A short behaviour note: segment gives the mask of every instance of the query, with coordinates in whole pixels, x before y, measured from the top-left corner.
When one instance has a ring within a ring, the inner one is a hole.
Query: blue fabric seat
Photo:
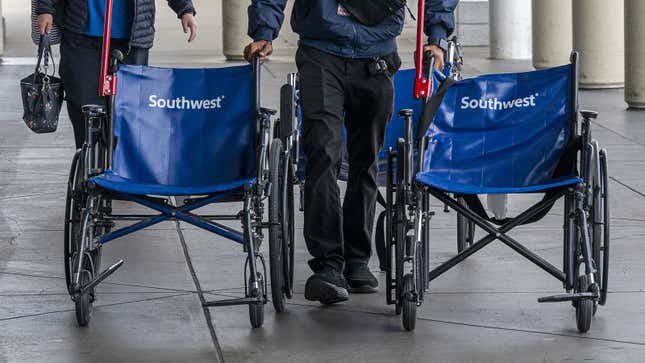
[[[177,186],[154,184],[144,183],[129,179],[124,178],[110,171],[108,171],[103,174],[91,179],[97,184],[106,189],[128,194],[143,195],[173,196],[188,195],[201,195],[225,192],[237,190],[247,184],[251,184],[255,182],[255,178],[234,181],[232,182],[195,187],[185,186]]]
[[[217,193],[236,189],[255,181],[256,175],[254,100],[252,67],[248,66],[213,69],[170,69],[141,66],[122,66],[118,74],[118,91],[115,101],[114,129],[117,142],[114,152],[112,169],[92,179],[98,185],[107,189],[129,194],[178,195],[192,195]]]
[[[573,70],[571,64],[551,69],[522,73],[487,75],[461,80],[448,89],[430,127],[427,131],[428,145],[425,153],[423,169],[415,177],[418,182],[449,192],[472,194],[523,193],[540,191],[581,182],[577,175],[563,173],[556,169],[570,142],[572,120],[575,115],[572,105],[572,82]],[[441,75],[435,74],[435,83],[441,82]]]

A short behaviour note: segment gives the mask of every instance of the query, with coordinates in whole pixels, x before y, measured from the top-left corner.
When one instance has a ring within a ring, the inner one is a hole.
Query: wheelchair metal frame
[[[278,153],[270,154],[270,150],[281,150],[280,140],[271,138],[272,117],[277,111],[261,108],[261,64],[256,56],[253,63],[254,83],[255,147],[257,167],[256,181],[234,190],[186,198],[183,206],[171,206],[167,198],[118,192],[100,187],[91,178],[111,169],[115,146],[114,117],[117,71],[123,56],[119,51],[110,52],[111,17],[113,0],[107,0],[102,53],[99,94],[107,98],[107,106],[88,105],[83,107],[87,127],[85,144],[74,156],[69,177],[65,216],[65,274],[68,291],[76,305],[77,322],[82,326],[88,325],[96,286],[123,265],[123,259],[99,273],[102,246],[113,240],[165,221],[182,221],[241,244],[247,254],[244,270],[245,297],[205,302],[204,307],[248,304],[252,327],[260,327],[263,323],[268,287],[265,259],[259,249],[264,237],[264,230],[269,229],[271,277],[285,275],[290,277],[288,284],[282,279],[272,281],[273,304],[278,312],[284,310],[284,296],[291,297],[293,277],[293,258],[281,258],[293,253],[293,218],[287,222],[284,211],[286,182],[278,183],[279,172],[286,160]],[[196,215],[193,211],[216,202],[243,202],[242,210],[235,215]],[[152,209],[159,214],[112,214],[112,199],[128,200]],[[242,229],[236,230],[217,221],[240,220]],[[113,230],[116,221],[134,221],[131,225]],[[265,221],[264,201],[269,199],[269,222]]]
[[[246,185],[234,193],[227,191],[186,199],[183,206],[170,206],[167,199],[143,195],[136,195],[103,189],[90,179],[111,168],[114,139],[114,95],[108,95],[108,111],[101,106],[85,105],[84,110],[87,120],[86,141],[82,149],[78,150],[74,158],[70,180],[71,199],[80,198],[80,220],[75,220],[68,204],[66,215],[66,231],[71,229],[71,223],[80,223],[81,237],[79,246],[65,245],[70,250],[65,262],[76,266],[66,266],[68,289],[74,301],[80,300],[90,292],[93,301],[94,288],[124,264],[122,259],[98,275],[95,255],[100,255],[101,246],[113,240],[165,221],[182,221],[218,235],[243,245],[247,254],[245,272],[248,267],[249,281],[245,278],[245,298],[206,302],[204,306],[222,306],[246,304],[263,307],[267,300],[268,288],[265,263],[259,248],[264,236],[263,230],[271,228],[272,224],[265,221],[264,202],[270,195],[270,184],[267,166],[272,116],[276,111],[260,108],[260,65],[258,59],[254,62],[256,135],[258,142],[256,147],[257,163],[257,179],[255,183]],[[192,211],[213,203],[243,201],[241,213],[228,215],[197,215]],[[122,215],[112,214],[111,199],[131,201],[159,212],[158,214],[140,214]],[[217,221],[241,220],[242,230],[233,229]],[[112,231],[116,221],[137,221],[133,224]],[[86,325],[89,320],[88,312],[80,311],[79,325]],[[259,311],[255,311],[255,322],[252,314],[252,325],[256,327],[262,324]],[[112,75],[117,68],[117,57],[111,57]],[[73,236],[66,232],[66,244],[74,243]],[[90,279],[83,279],[83,274],[89,274]],[[263,266],[260,272],[257,261]],[[88,266],[86,260],[92,261]]]
[[[398,114],[405,119],[406,131],[405,138],[399,140],[396,151],[390,149],[388,157],[386,219],[386,296],[388,304],[395,304],[397,313],[402,312],[403,327],[408,331],[415,328],[416,307],[421,305],[429,283],[495,240],[500,241],[562,282],[566,293],[537,299],[541,302],[571,301],[576,309],[576,318],[579,332],[588,332],[596,306],[605,304],[607,293],[609,238],[609,220],[607,160],[606,149],[600,149],[597,142],[591,138],[591,120],[598,116],[594,111],[580,111],[583,123],[578,122],[578,55],[574,51],[571,58],[573,66],[572,103],[571,137],[579,143],[576,153],[580,154],[572,172],[580,174],[584,182],[559,190],[547,199],[543,200],[501,226],[497,227],[465,206],[458,195],[453,198],[446,192],[434,187],[421,184],[414,180],[416,172],[421,169],[428,140],[424,137],[420,142],[418,163],[414,164],[413,151],[415,144],[412,134],[412,110],[403,110]],[[430,194],[485,231],[486,235],[434,269],[429,270],[429,223],[433,213],[429,211],[429,198]],[[527,248],[506,233],[551,207],[561,197],[565,197],[563,270],[558,268]],[[396,159],[396,176],[393,170]],[[585,269],[580,273],[581,264]]]

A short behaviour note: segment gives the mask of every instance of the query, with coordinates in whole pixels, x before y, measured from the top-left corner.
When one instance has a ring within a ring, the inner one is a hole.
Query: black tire
[[[283,147],[280,139],[274,139],[270,147],[269,164],[269,178],[271,185],[271,192],[269,196],[269,256],[272,302],[274,307],[277,312],[283,312],[285,309],[285,278],[284,255],[287,249],[285,246],[285,239],[283,235],[283,214],[285,203],[284,183],[285,179],[281,170],[283,165],[282,161]]]
[[[401,306],[402,314],[402,320],[403,328],[407,331],[413,331],[416,326],[416,322],[417,306],[415,301],[411,297],[415,292],[414,283],[414,279],[412,274],[406,274],[403,279],[403,295],[400,302]]]
[[[588,332],[591,326],[591,322],[593,315],[594,305],[594,301],[590,299],[587,299],[578,301],[575,305],[576,309],[576,322],[579,333],[584,333]],[[578,278],[578,292],[586,292],[588,289],[589,283],[586,275],[583,275]]]
[[[294,209],[295,205],[294,198],[294,180],[295,176],[293,170],[293,165],[291,162],[291,155],[286,161],[288,164],[288,168],[286,186],[286,191],[285,195],[286,199],[286,216],[283,216],[283,235],[287,236],[286,244],[287,248],[283,250],[283,260],[285,281],[284,288],[285,295],[290,300],[293,296],[295,262],[295,213]]]
[[[264,320],[264,303],[260,301],[248,304],[249,310],[249,317],[252,328],[258,328],[262,327]],[[259,284],[260,287],[259,296],[264,296],[264,282],[263,282],[260,274],[258,274]],[[253,280],[249,281],[249,286],[251,286],[252,281]]]
[[[457,252],[460,253],[467,248],[468,229],[467,220],[461,213],[457,212]],[[463,198],[459,197],[457,199],[459,204],[464,207],[466,204]]]
[[[75,299],[75,310],[77,322],[80,327],[84,327],[88,325],[90,321],[91,317],[92,301],[91,292],[87,291],[85,293],[77,295]],[[89,269],[90,267],[88,262],[86,265],[86,269],[81,273],[79,283],[80,281],[80,286],[84,286],[91,281],[92,277],[93,277]]]
[[[607,297],[608,287],[609,264],[610,250],[610,214],[609,191],[609,181],[607,165],[607,155],[605,150],[601,150],[600,155],[600,179],[601,187],[600,200],[602,204],[603,231],[602,236],[602,245],[599,249],[601,253],[597,262],[599,272],[597,280],[600,286],[600,295],[598,303],[600,305],[605,305]]]
[[[249,305],[249,316],[252,328],[259,328],[263,326],[264,318],[264,303],[253,303]]]
[[[81,184],[83,176],[83,165],[82,160],[83,150],[78,150],[73,158],[68,181],[65,211],[64,234],[64,255],[65,277],[66,284],[69,294],[73,294],[72,283],[72,279],[74,268],[75,253],[79,250],[81,241],[81,211],[85,203],[86,196],[81,189]]]
[[[424,271],[425,262],[424,264],[425,256],[424,247],[422,242],[420,243],[415,242],[416,246],[416,264],[414,268],[414,272],[416,276],[417,286],[415,286],[416,293],[418,296],[419,301],[423,301],[424,294],[425,290],[424,285],[426,280],[426,276],[428,276],[429,271]]]
[[[393,219],[394,223],[393,228],[395,232],[395,244],[394,248],[395,252],[395,272],[394,276],[397,288],[397,295],[396,300],[401,302],[403,294],[405,294],[404,285],[404,274],[403,267],[405,255],[405,249],[407,229],[407,221],[405,197],[406,192],[404,186],[405,182],[404,177],[404,171],[407,166],[405,155],[405,141],[400,138],[397,145],[396,166],[396,192],[394,214]],[[402,304],[398,303],[395,308],[397,315],[401,313]]]

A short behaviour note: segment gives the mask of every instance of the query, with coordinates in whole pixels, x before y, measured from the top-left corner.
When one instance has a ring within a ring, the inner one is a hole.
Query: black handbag
[[[406,6],[406,0],[339,0],[339,3],[360,22],[369,26],[374,26],[379,24],[385,20],[385,19]]]
[[[39,44],[37,65],[34,73],[21,80],[20,85],[24,112],[23,119],[29,129],[37,133],[48,133],[56,131],[61,107],[64,96],[64,92],[62,83],[60,79],[54,76],[56,71],[48,36],[42,36]],[[51,74],[49,63],[51,58]]]

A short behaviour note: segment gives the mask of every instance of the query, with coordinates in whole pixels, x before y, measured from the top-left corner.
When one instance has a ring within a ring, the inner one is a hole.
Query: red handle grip
[[[424,74],[424,44],[425,0],[419,0],[418,3],[417,26],[416,50],[415,57],[416,73],[414,85],[413,95],[415,99],[425,99],[431,96],[432,80],[429,76]],[[429,72],[432,71],[430,67]]]
[[[112,13],[113,5],[113,0],[106,0],[105,17],[102,48],[99,93],[101,97],[116,95],[116,75],[110,74],[109,69],[110,52],[111,42]]]

